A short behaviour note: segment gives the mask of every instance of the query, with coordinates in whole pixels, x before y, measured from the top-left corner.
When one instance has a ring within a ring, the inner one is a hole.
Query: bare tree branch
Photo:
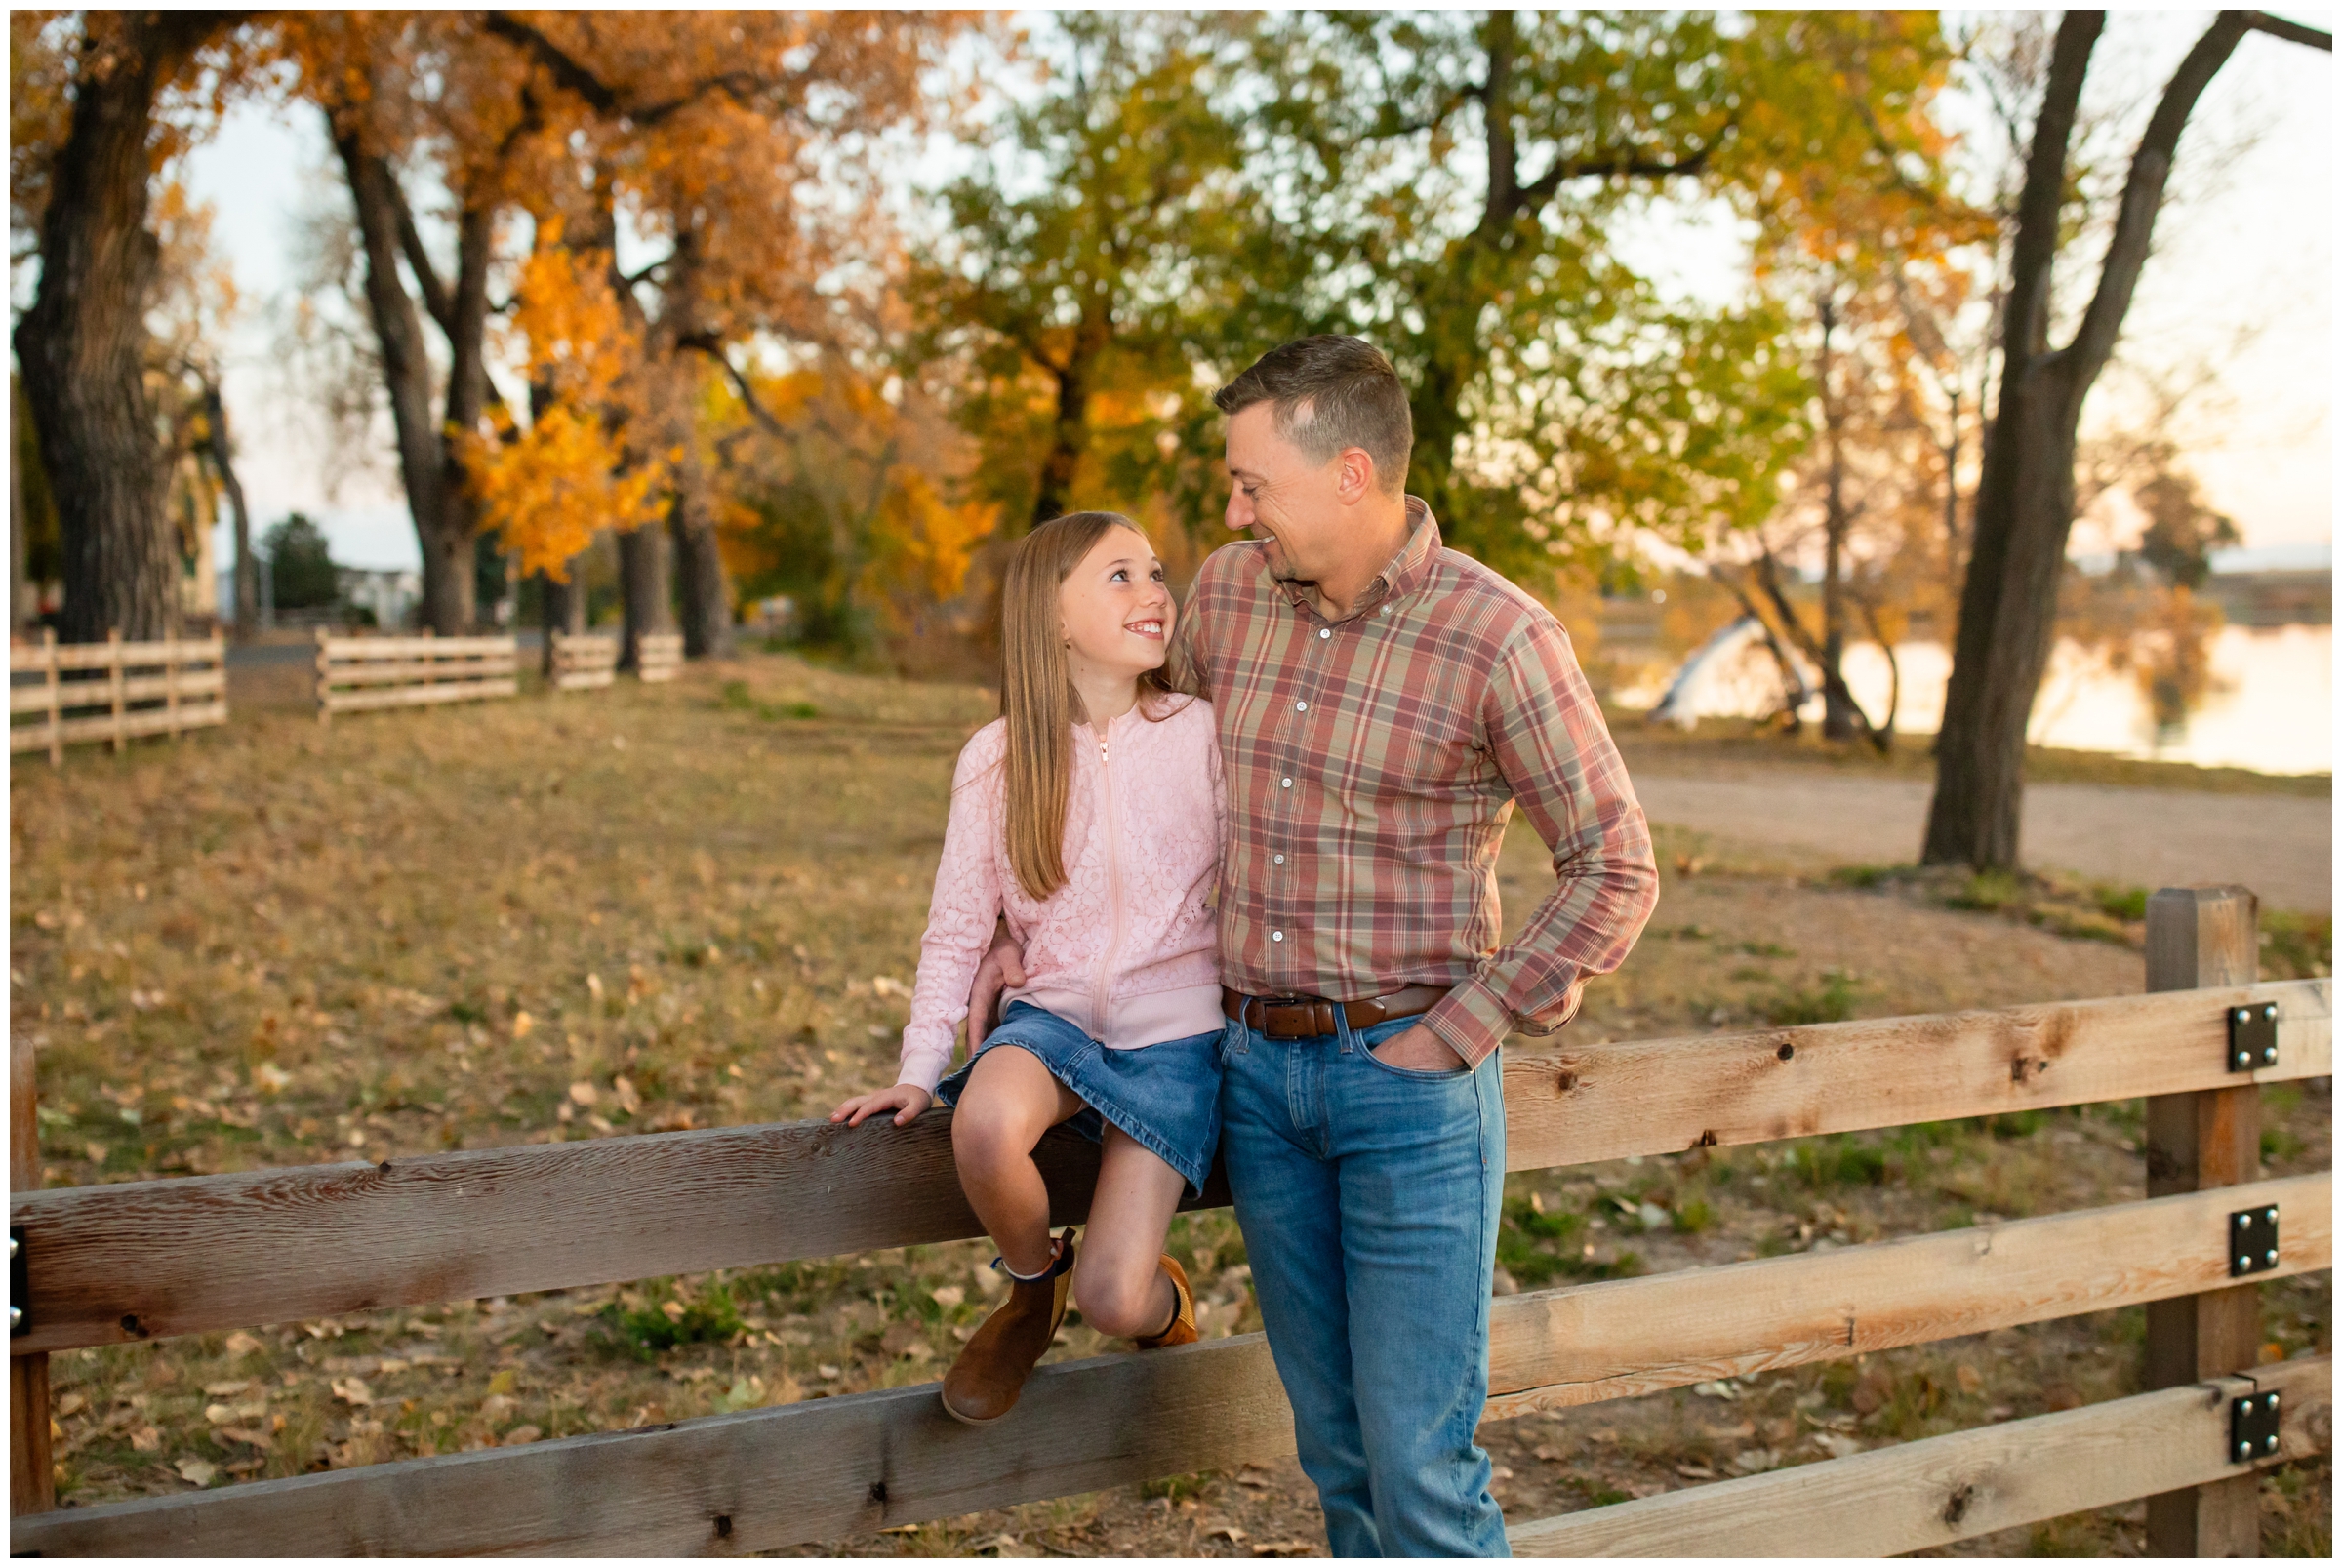
[[[2242,12],[2246,26],[2287,41],[2331,53],[2333,46],[2332,34],[2259,11]]]

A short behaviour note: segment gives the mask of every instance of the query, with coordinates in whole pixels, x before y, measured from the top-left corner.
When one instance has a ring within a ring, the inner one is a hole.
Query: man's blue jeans
[[[1497,1054],[1471,1071],[1426,1072],[1388,1066],[1368,1051],[1419,1021],[1411,1018],[1309,1040],[1274,1040],[1232,1021],[1223,1036],[1223,1153],[1272,1355],[1294,1410],[1300,1463],[1319,1490],[1333,1556],[1509,1556],[1487,1454],[1474,1440],[1487,1391],[1490,1285],[1503,1193],[1505,1123]]]

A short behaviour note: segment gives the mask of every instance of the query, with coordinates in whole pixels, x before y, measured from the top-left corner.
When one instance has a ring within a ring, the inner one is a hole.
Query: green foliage
[[[2326,977],[2333,972],[2332,915],[2265,909],[2260,914],[2261,973],[2266,980]]]
[[[667,1281],[651,1281],[645,1287],[652,1304],[632,1310],[614,1301],[596,1315],[605,1344],[616,1353],[646,1361],[683,1345],[723,1343],[745,1330],[728,1285],[718,1284],[706,1288],[688,1303],[669,1293]]]
[[[1764,1016],[1769,1024],[1780,1026],[1840,1022],[1851,1018],[1861,985],[1857,977],[1841,968],[1825,969],[1820,987],[1785,987],[1764,1005]]]
[[[1837,1186],[1880,1186],[1887,1181],[1890,1168],[1887,1151],[1872,1144],[1856,1141],[1849,1137],[1831,1137],[1800,1143],[1791,1150],[1789,1165],[1810,1187],[1821,1191]]]
[[[1717,1217],[1713,1205],[1703,1198],[1693,1197],[1679,1201],[1672,1211],[1673,1226],[1676,1232],[1683,1234],[1698,1234],[1712,1228]]]
[[[264,534],[261,548],[269,561],[271,593],[275,609],[292,611],[333,605],[340,597],[339,582],[327,540],[311,519],[297,510],[269,528]]]
[[[785,719],[815,719],[822,715],[817,704],[802,700],[774,704],[753,699],[747,681],[731,680],[723,685],[718,705],[729,710],[749,712],[766,721]]]
[[[1498,1262],[1521,1286],[1536,1287],[1558,1278],[1585,1280],[1631,1277],[1642,1272],[1642,1260],[1630,1250],[1608,1260],[1585,1256],[1586,1216],[1557,1206],[1541,1211],[1532,1200],[1522,1199],[1507,1204],[1498,1240]]]

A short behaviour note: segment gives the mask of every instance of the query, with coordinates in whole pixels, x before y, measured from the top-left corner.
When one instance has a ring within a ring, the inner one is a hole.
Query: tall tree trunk
[[[463,634],[475,621],[474,564],[468,514],[453,477],[441,427],[432,408],[431,371],[419,313],[399,274],[401,198],[388,160],[365,147],[355,128],[343,128],[328,110],[329,129],[344,168],[356,211],[366,259],[365,289],[390,404],[402,478],[423,557],[422,624],[443,635]]]
[[[1984,451],[1954,663],[1937,747],[1938,776],[1922,851],[1925,863],[2006,868],[2018,864],[2026,727],[2053,643],[2056,597],[2073,518],[2075,440],[2083,401],[2111,354],[2144,263],[2179,135],[2199,97],[2259,14],[2223,11],[2171,78],[2134,155],[2095,294],[2071,343],[2053,351],[2047,343],[2051,275],[2057,250],[2070,141],[2088,61],[2104,21],[2103,13],[2069,12],[2060,23],[2018,210],[2002,336],[1999,404]]]
[[[618,535],[624,618],[620,668],[632,670],[640,668],[640,640],[644,635],[670,632],[675,628],[670,600],[667,530],[647,522]]]
[[[249,513],[245,496],[232,462],[232,451],[222,398],[219,386],[207,380],[204,388],[204,408],[207,439],[205,452],[225,491],[232,510],[235,556],[233,571],[233,612],[238,641],[249,641],[259,629],[259,574],[253,555]]]
[[[14,340],[60,523],[64,592],[61,632],[65,641],[102,641],[111,629],[138,641],[171,636],[180,624],[178,542],[164,515],[169,473],[143,380],[148,340],[143,317],[157,267],[158,243],[146,227],[153,103],[158,90],[206,42],[236,24],[242,12],[139,12],[118,15],[115,36],[85,52],[66,138],[52,166],[40,239],[41,270],[34,302],[16,329]]]
[[[686,473],[670,507],[669,517],[686,657],[691,658],[730,658],[734,649],[731,583],[719,549],[714,520],[697,472]]]
[[[1823,737],[1830,740],[1850,740],[1856,736],[1859,714],[1842,675],[1846,626],[1845,549],[1851,526],[1851,515],[1845,501],[1843,448],[1844,409],[1833,386],[1834,358],[1833,340],[1837,315],[1833,286],[1825,289],[1818,305],[1822,332],[1817,379],[1828,447],[1825,485],[1825,553],[1822,591],[1823,632],[1819,659],[1824,678]]]
[[[553,637],[555,633],[575,637],[586,632],[586,590],[583,578],[585,552],[566,562],[566,578],[557,582],[550,574],[538,573],[545,635],[541,672],[548,681],[553,675]]]

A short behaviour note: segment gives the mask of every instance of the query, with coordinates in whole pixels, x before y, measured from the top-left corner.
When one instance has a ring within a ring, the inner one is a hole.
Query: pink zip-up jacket
[[[1005,719],[995,720],[971,738],[958,758],[947,834],[925,931],[898,1081],[933,1092],[951,1062],[956,1025],[967,1016],[970,985],[1002,913],[1023,949],[1028,985],[1006,992],[1076,1024],[1110,1049],[1136,1048],[1221,1028],[1215,893],[1226,797],[1212,707],[1200,699],[1173,698],[1178,708],[1153,721],[1135,709],[1110,722],[1103,740],[1088,723],[1076,726],[1063,850],[1067,882],[1045,902],[1031,901],[1014,873],[1005,838]]]

